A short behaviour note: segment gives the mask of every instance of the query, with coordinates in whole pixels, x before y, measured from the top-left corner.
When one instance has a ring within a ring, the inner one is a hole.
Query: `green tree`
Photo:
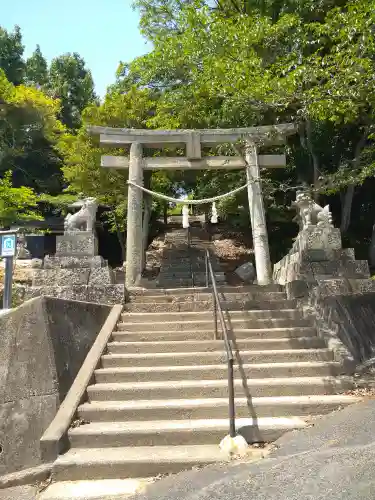
[[[3,228],[8,227],[12,224],[20,221],[40,219],[40,215],[37,210],[37,206],[38,198],[32,189],[24,186],[17,188],[13,187],[11,179],[12,175],[11,171],[7,171],[0,180],[0,224]]]
[[[25,64],[23,58],[23,54],[24,50],[20,28],[17,25],[12,33],[0,27],[0,67],[5,73],[8,80],[15,85],[19,85],[23,82],[25,70]]]
[[[26,64],[26,83],[29,85],[34,86],[38,88],[43,88],[47,84],[48,80],[48,67],[47,62],[42,53],[39,45],[38,44],[32,56],[27,59]]]
[[[56,148],[57,144],[64,137],[65,129],[57,117],[60,110],[59,102],[48,97],[41,91],[31,87],[27,87],[23,85],[15,86],[7,80],[4,73],[0,69],[0,100],[1,104],[0,113],[0,175],[11,169],[13,175],[13,180],[15,187],[26,186],[31,187],[38,192],[58,193],[61,189],[62,178],[61,167],[61,157]]]
[[[53,98],[61,100],[61,121],[70,129],[77,129],[81,124],[81,113],[87,106],[95,101],[96,97],[94,90],[94,84],[91,72],[87,69],[84,61],[79,54],[75,53],[71,54],[69,53],[53,59],[50,67],[48,81],[48,91]]]

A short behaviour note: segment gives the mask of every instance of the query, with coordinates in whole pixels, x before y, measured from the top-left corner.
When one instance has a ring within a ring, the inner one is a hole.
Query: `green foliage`
[[[0,224],[2,227],[6,227],[16,222],[24,220],[40,220],[41,218],[36,209],[37,207],[37,197],[32,189],[25,187],[16,188],[12,186],[12,173],[8,170],[0,180]]]
[[[39,45],[37,45],[36,49],[31,57],[27,59],[26,64],[26,81],[28,85],[34,86],[38,88],[42,88],[47,85],[48,79],[48,67],[47,62],[42,53]]]
[[[0,117],[0,173],[12,169],[14,182],[17,187],[24,185],[34,188],[38,192],[46,192],[57,193],[61,188],[61,158],[54,148],[66,131],[57,118],[60,109],[59,103],[46,96],[43,92],[31,87],[27,87],[23,85],[15,86],[10,83],[0,68],[0,99],[2,103]]]
[[[0,27],[0,67],[5,73],[8,80],[15,85],[18,85],[23,82],[25,69],[25,64],[23,60],[23,54],[24,48],[22,44],[22,37],[20,29],[17,25],[12,33]]]
[[[68,53],[54,59],[51,64],[47,84],[48,91],[53,98],[61,100],[61,121],[70,129],[77,129],[81,124],[81,114],[85,107],[94,102],[96,98],[94,90],[94,85],[91,73],[86,67],[83,59],[76,53],[72,54]]]

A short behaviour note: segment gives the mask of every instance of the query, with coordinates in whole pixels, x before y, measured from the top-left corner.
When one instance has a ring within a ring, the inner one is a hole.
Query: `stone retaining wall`
[[[29,300],[17,308],[0,315],[0,475],[40,465],[39,439],[54,417],[60,403],[64,398],[79,369],[111,309],[109,306],[50,298],[46,297]]]

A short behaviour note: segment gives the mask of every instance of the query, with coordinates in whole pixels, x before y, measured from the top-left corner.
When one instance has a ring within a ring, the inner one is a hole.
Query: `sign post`
[[[12,292],[13,270],[13,259],[16,253],[17,243],[17,231],[0,231],[1,245],[1,255],[5,260],[5,275],[4,280],[3,303],[3,309],[10,309],[12,302]]]

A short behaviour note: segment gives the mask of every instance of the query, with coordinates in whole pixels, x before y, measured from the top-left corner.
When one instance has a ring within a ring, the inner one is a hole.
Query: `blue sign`
[[[1,256],[4,257],[11,257],[15,255],[16,251],[16,235],[14,234],[12,235],[2,235],[1,242]]]

